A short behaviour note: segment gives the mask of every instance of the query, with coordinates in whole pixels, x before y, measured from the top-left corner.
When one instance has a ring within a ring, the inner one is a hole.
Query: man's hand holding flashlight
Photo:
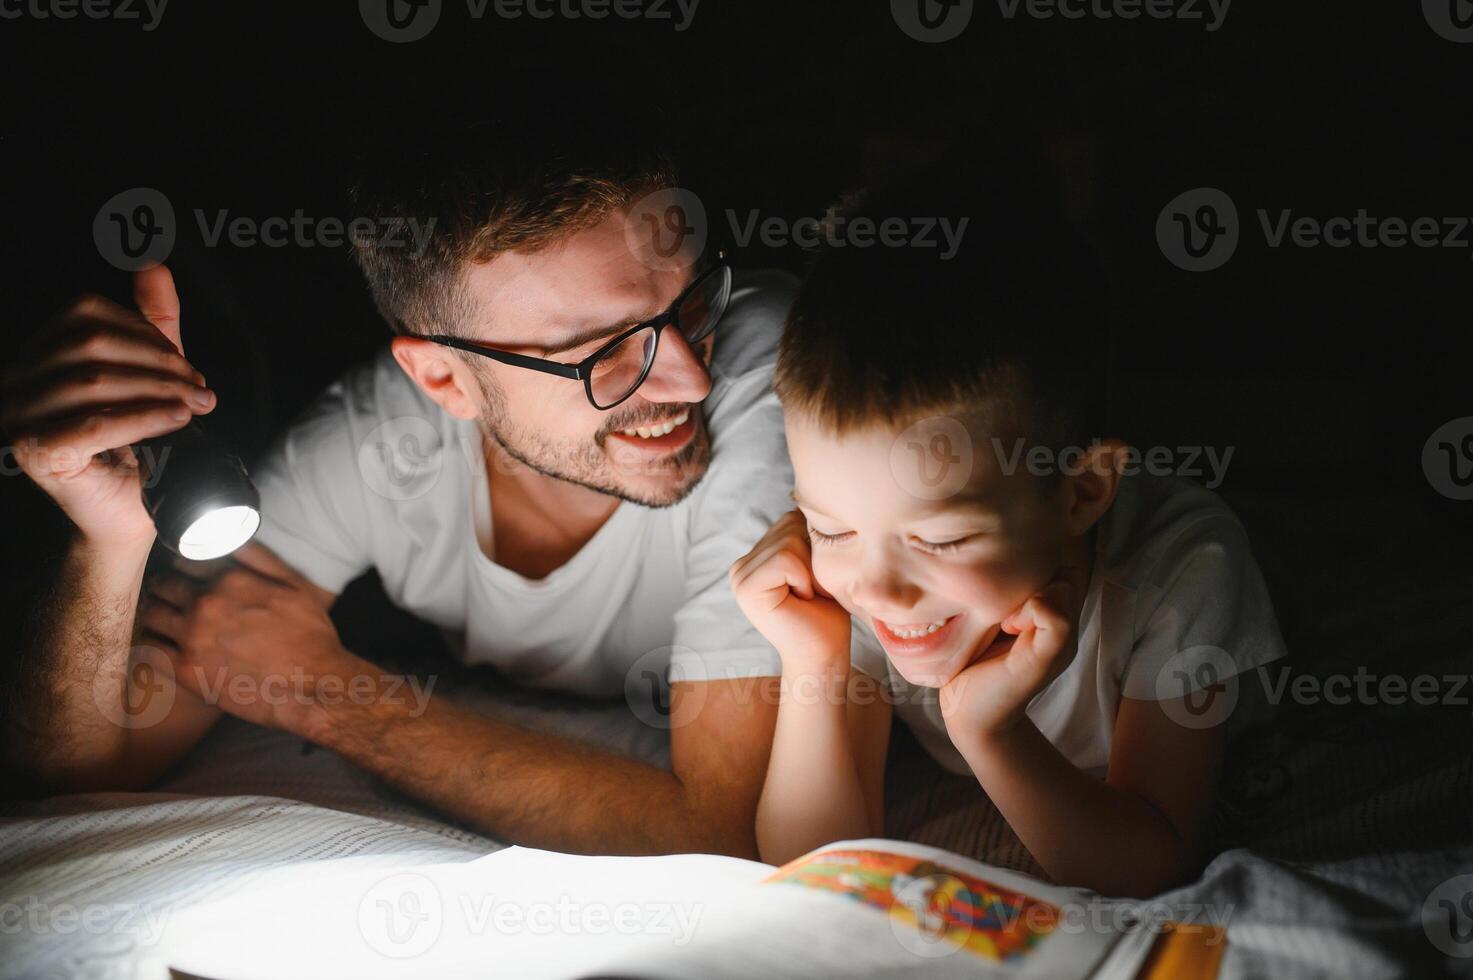
[[[178,297],[168,268],[160,266],[137,273],[134,282],[135,313],[94,295],[82,298],[40,332],[0,381],[0,425],[21,469],[62,508],[87,539],[100,546],[149,547],[156,531],[141,501],[139,466],[131,444],[179,430],[195,416],[212,411],[217,400],[182,352]]]

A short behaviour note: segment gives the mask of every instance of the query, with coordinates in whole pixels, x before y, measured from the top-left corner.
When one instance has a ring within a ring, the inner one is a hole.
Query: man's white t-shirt
[[[1026,710],[1031,722],[1077,767],[1101,776],[1108,768],[1115,720],[1121,698],[1164,701],[1190,696],[1173,720],[1193,727],[1227,719],[1236,696],[1236,681],[1215,697],[1203,689],[1283,656],[1285,651],[1268,592],[1239,520],[1215,494],[1186,480],[1139,473],[1123,477],[1116,500],[1098,526],[1092,570],[1077,632],[1077,653],[1067,669],[1034,698]],[[887,685],[896,698],[895,710],[934,759],[953,772],[965,774],[971,771],[947,734],[936,689],[912,686],[889,666]],[[855,630],[870,635],[867,625]]]
[[[498,564],[482,549],[491,546],[491,504],[479,424],[446,414],[405,375],[387,350],[330,386],[268,453],[255,478],[263,500],[259,541],[319,586],[335,593],[368,568],[376,568],[393,602],[442,628],[452,648],[469,664],[492,664],[523,686],[595,697],[624,695],[630,681],[647,691],[651,675],[694,681],[780,674],[782,664],[776,652],[742,615],[728,585],[728,570],[791,505],[792,478],[779,402],[770,388],[777,344],[796,284],[786,273],[737,273],[730,305],[715,333],[711,392],[702,404],[713,451],[708,471],[682,502],[660,509],[622,501],[608,520],[568,563],[535,581]]]

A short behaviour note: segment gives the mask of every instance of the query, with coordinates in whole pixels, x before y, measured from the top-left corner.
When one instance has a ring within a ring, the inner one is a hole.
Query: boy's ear
[[[1082,536],[1108,511],[1118,491],[1123,461],[1121,457],[1126,448],[1123,441],[1116,439],[1099,440],[1083,451],[1079,464],[1064,476],[1066,514],[1066,533],[1071,536]]]
[[[468,420],[477,418],[480,411],[473,381],[466,366],[458,361],[448,349],[419,337],[401,335],[393,338],[391,348],[393,355],[403,371],[432,399],[446,411],[457,418]]]

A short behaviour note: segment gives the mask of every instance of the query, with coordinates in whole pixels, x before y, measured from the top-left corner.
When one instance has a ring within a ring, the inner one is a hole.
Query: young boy
[[[787,322],[774,383],[785,410],[797,505],[730,572],[741,609],[783,657],[783,694],[756,830],[763,860],[779,864],[827,841],[883,834],[883,771],[892,705],[941,765],[974,775],[1040,865],[1056,881],[1115,895],[1156,895],[1196,874],[1238,675],[1284,653],[1272,608],[1239,522],[1213,494],[1183,479],[1149,475],[1121,441],[1102,438],[1106,327],[1094,265],[1061,222],[1050,220],[1039,190],[973,173],[974,200],[962,202],[935,175],[857,202],[846,223],[944,215],[970,217],[956,255],[918,246],[832,245],[818,255]],[[877,655],[854,661],[872,678],[889,678],[892,698],[850,670],[850,635]]]

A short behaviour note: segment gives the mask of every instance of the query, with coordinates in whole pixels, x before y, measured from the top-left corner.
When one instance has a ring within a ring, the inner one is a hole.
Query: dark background
[[[1108,268],[1117,309],[1117,428],[1139,443],[1236,445],[1233,479],[1300,471],[1337,484],[1428,491],[1417,462],[1430,431],[1465,412],[1467,292],[1473,249],[1267,248],[1253,212],[1260,208],[1326,218],[1364,208],[1379,216],[1471,215],[1466,102],[1473,49],[1438,37],[1413,3],[1381,12],[1327,3],[1233,5],[1215,33],[1200,21],[1004,19],[988,0],[958,40],[925,45],[901,33],[885,2],[831,4],[704,1],[684,33],[665,22],[473,19],[453,0],[427,39],[391,45],[368,31],[353,4],[228,4],[173,1],[152,33],[124,20],[0,20],[8,78],[3,108],[5,333],[20,337],[82,289],[127,296],[126,278],[100,259],[90,231],[101,202],[136,185],[162,189],[179,215],[180,241],[172,258],[185,308],[186,349],[222,394],[217,419],[249,453],[342,368],[386,339],[344,248],[204,247],[192,211],[252,217],[346,215],[347,149],[405,104],[432,118],[446,89],[493,109],[550,76],[598,98],[660,101],[676,122],[684,181],[715,207],[790,217],[818,214],[841,191],[968,121],[1004,114],[1037,130],[1063,163],[1070,202],[1086,223]],[[1222,187],[1237,202],[1244,230],[1237,255],[1218,271],[1190,274],[1167,263],[1154,242],[1155,217],[1174,195],[1196,186]],[[737,261],[802,268],[803,254],[752,246]]]
[[[1468,108],[1473,47],[1440,38],[1415,4],[1235,3],[1215,33],[1201,21],[1005,19],[985,1],[960,39],[924,45],[900,31],[886,2],[702,1],[687,32],[666,22],[472,19],[452,0],[429,38],[396,46],[371,34],[354,4],[172,2],[153,33],[133,22],[2,20],[4,209],[0,214],[7,347],[84,289],[128,297],[127,278],[100,259],[91,220],[108,197],[137,185],[162,189],[182,219],[172,262],[183,300],[185,350],[221,396],[214,424],[249,457],[334,376],[387,341],[345,248],[204,247],[190,216],[195,208],[253,217],[346,215],[347,148],[405,104],[433,119],[447,87],[493,108],[552,76],[594,101],[609,95],[662,102],[676,121],[685,183],[710,204],[792,218],[817,214],[845,188],[974,120],[1003,116],[1040,133],[1064,171],[1066,195],[1104,259],[1115,300],[1113,385],[1117,433],[1140,445],[1236,447],[1223,492],[1251,527],[1295,657],[1341,666],[1375,660],[1408,672],[1453,656],[1466,668],[1473,505],[1438,495],[1421,472],[1423,444],[1440,424],[1472,413],[1467,339],[1473,248],[1267,248],[1255,210],[1328,218],[1357,211],[1404,218],[1470,216]],[[1204,185],[1224,189],[1237,204],[1244,233],[1235,257],[1217,271],[1189,274],[1168,263],[1155,242],[1156,216],[1177,193]],[[54,553],[66,524],[15,477],[2,479],[11,600],[23,605],[37,578],[33,557]],[[802,253],[750,247],[735,261],[802,269]],[[1406,642],[1409,618],[1434,630],[1435,642]]]

